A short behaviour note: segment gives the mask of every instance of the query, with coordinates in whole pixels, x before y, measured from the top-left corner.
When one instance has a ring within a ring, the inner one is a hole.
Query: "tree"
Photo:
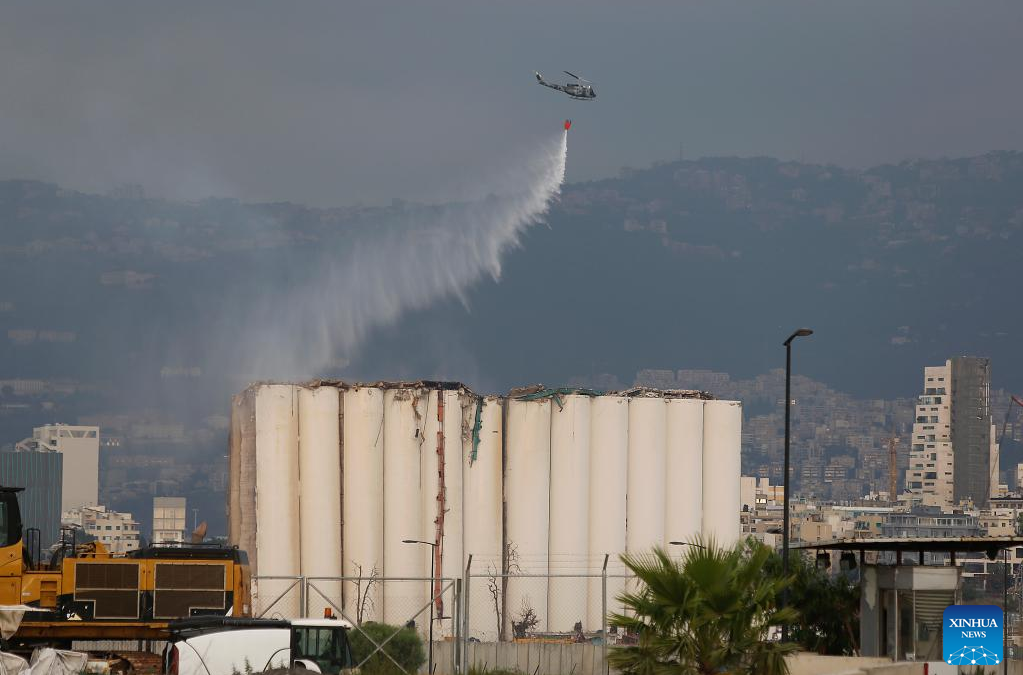
[[[505,547],[505,554],[503,558],[503,569],[500,574],[493,565],[488,566],[488,591],[492,599],[495,612],[498,640],[503,642],[506,638],[506,632],[504,623],[506,590],[509,576],[520,573],[517,547],[509,541]]]
[[[380,581],[378,568],[374,565],[368,577],[363,577],[363,565],[353,562],[356,574],[354,581],[356,598],[355,597],[356,624],[360,625],[364,623],[367,611],[371,611],[375,609],[375,604],[371,592],[374,585]],[[363,588],[363,581],[367,582],[365,588]]]
[[[856,655],[859,649],[859,632],[860,588],[843,573],[833,578],[827,570],[820,569],[805,555],[797,553],[790,557],[790,569],[791,579],[788,602],[799,614],[791,625],[791,639],[809,651],[827,655]],[[782,557],[774,553],[765,569],[770,574],[781,576]]]
[[[796,613],[790,609],[777,609],[776,600],[786,582],[777,576],[765,574],[763,568],[773,554],[766,546],[752,541],[738,544],[731,549],[719,548],[710,540],[688,548],[681,562],[672,558],[660,547],[645,556],[625,555],[621,560],[640,582],[639,590],[619,595],[627,614],[613,614],[609,623],[637,639],[635,645],[616,648],[608,655],[611,663],[626,675],[700,675],[726,672],[753,675],[783,675],[789,671],[783,657],[796,649],[795,645],[766,641],[770,627],[793,621]]]

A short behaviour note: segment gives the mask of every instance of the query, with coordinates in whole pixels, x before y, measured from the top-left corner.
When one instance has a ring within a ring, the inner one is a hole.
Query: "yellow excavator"
[[[0,606],[28,606],[14,636],[5,641],[8,650],[21,651],[44,645],[68,649],[72,641],[116,640],[166,640],[170,621],[199,616],[226,616],[245,617],[250,615],[249,571],[246,553],[234,547],[181,544],[149,547],[123,555],[112,555],[101,542],[80,543],[65,533],[57,551],[46,564],[34,558],[25,545],[17,494],[22,488],[0,487]]]

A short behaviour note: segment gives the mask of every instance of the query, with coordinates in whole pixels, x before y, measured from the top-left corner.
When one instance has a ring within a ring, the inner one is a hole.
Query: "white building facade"
[[[154,501],[153,522],[153,543],[179,543],[184,541],[186,525],[186,499],[181,497],[155,497]]]
[[[945,366],[925,367],[924,389],[915,406],[915,416],[909,467],[906,474],[906,488],[909,493],[922,497],[922,503],[926,505],[943,506],[953,504],[953,459],[951,437],[951,365],[947,362]]]
[[[93,537],[101,543],[113,554],[125,554],[139,549],[140,543],[138,523],[133,519],[132,514],[113,511],[100,505],[70,509],[62,514],[62,521],[65,526],[71,525],[79,527],[87,534]]]

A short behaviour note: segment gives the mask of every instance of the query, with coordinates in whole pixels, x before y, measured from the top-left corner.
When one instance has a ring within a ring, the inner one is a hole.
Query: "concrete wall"
[[[468,644],[468,665],[480,671],[511,670],[532,675],[603,675],[603,649],[600,645],[580,644],[489,642]],[[823,656],[810,653],[799,653],[788,658],[789,675],[923,675],[925,665],[921,662],[894,663],[884,658]],[[436,674],[448,675],[452,670],[454,642],[435,642],[434,654]],[[1009,675],[1023,675],[1023,662],[1010,662]],[[987,675],[1000,675],[1002,671],[992,667]],[[425,664],[420,672],[426,673],[427,668]],[[962,673],[973,673],[963,668]],[[931,668],[929,673],[934,674],[936,669]]]

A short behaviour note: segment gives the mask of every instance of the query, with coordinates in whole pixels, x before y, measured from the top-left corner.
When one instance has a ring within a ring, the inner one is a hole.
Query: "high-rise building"
[[[99,467],[99,428],[94,426],[74,426],[62,424],[54,424],[35,428],[31,439],[27,439],[18,444],[18,448],[61,453],[63,469],[61,510],[65,511],[86,506],[94,506],[98,504]]]
[[[40,552],[45,551],[57,540],[61,524],[62,462],[63,457],[60,453],[45,451],[0,452],[0,485],[23,488],[17,496],[27,543],[34,544],[35,540],[29,541],[28,530],[33,528],[37,529]]]
[[[155,497],[154,501],[153,524],[153,543],[183,542],[185,537],[186,519],[186,499],[178,497]]]
[[[917,398],[909,468],[906,474],[906,491],[921,497],[923,505],[946,506],[970,501],[979,506],[986,506],[998,483],[998,449],[994,437],[990,407],[990,362],[987,358],[967,357],[954,357],[941,366],[925,368],[924,393]]]

